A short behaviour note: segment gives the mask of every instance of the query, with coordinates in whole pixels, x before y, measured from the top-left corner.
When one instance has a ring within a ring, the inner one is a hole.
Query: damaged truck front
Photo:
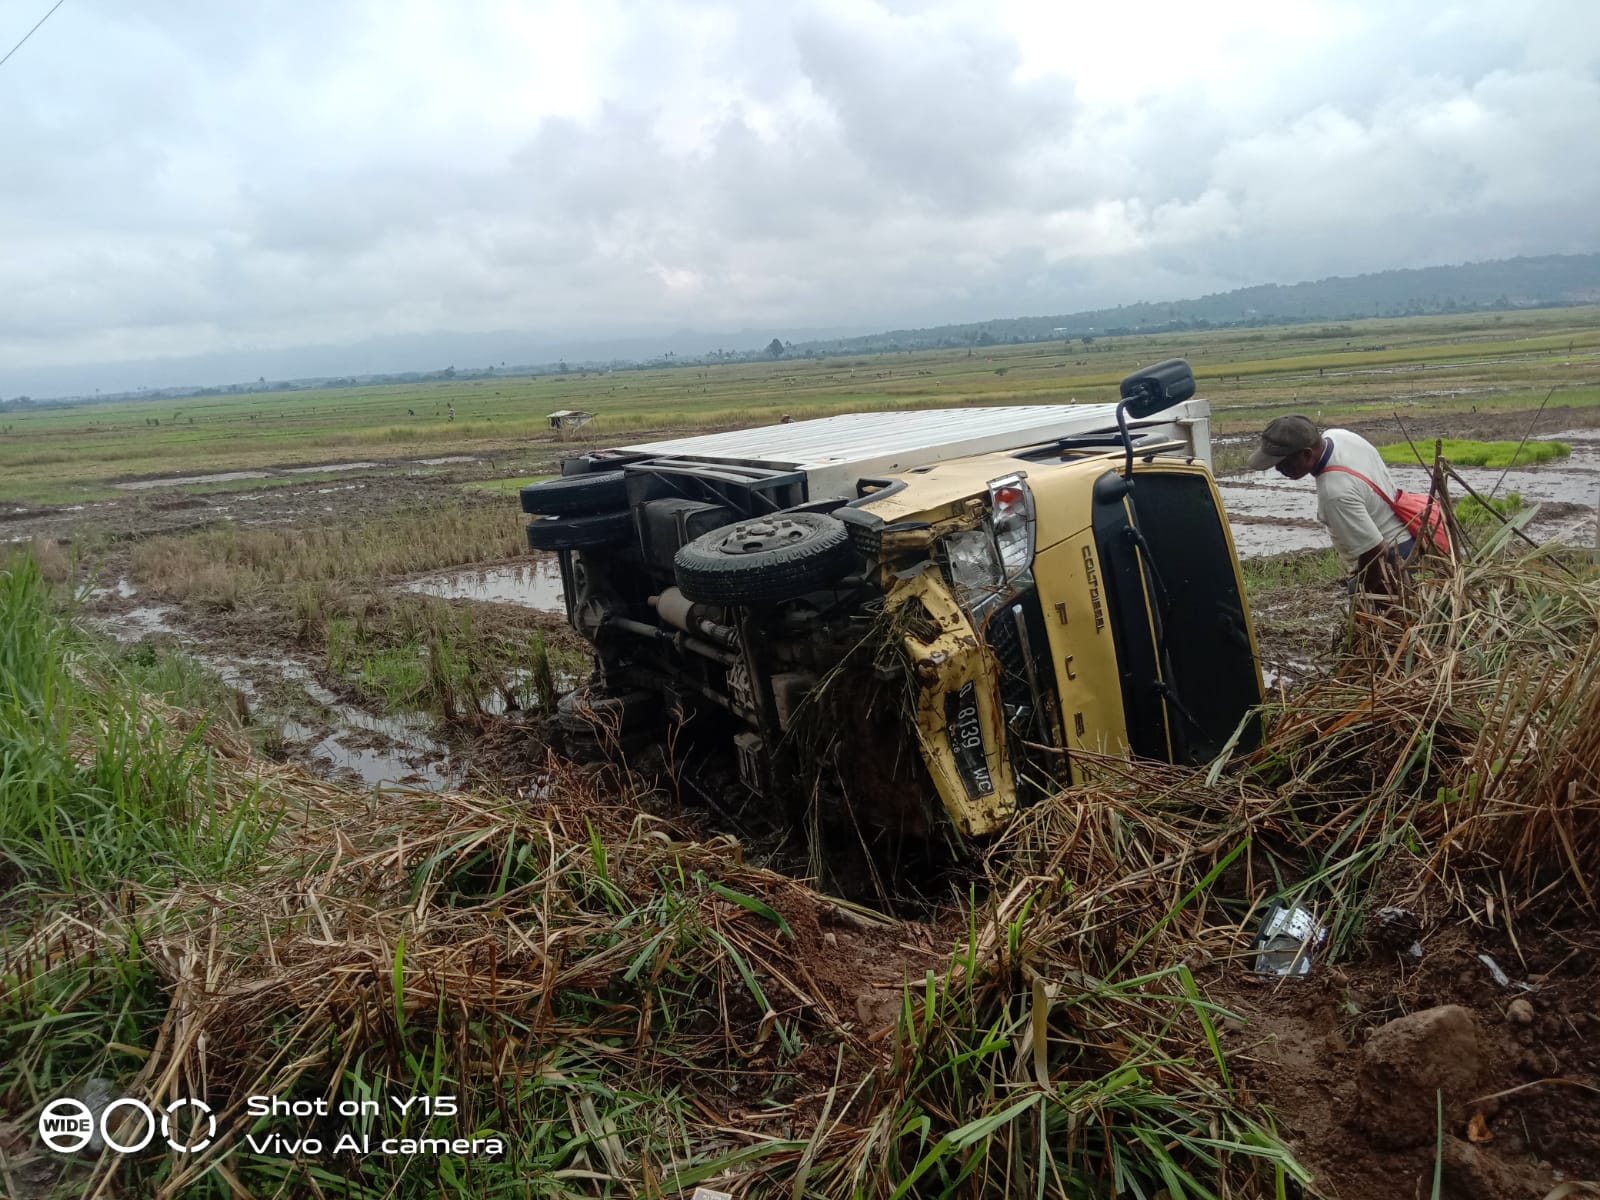
[[[998,831],[1021,806],[1074,779],[1100,754],[1194,762],[1255,741],[1261,679],[1237,557],[1209,467],[1209,413],[1183,360],[1169,360],[1124,379],[1121,403],[854,414],[626,447],[567,459],[561,477],[522,489],[531,548],[559,552],[569,621],[595,646],[595,677],[562,703],[567,723],[620,736],[658,730],[691,754],[730,756],[748,793],[772,804],[784,820],[849,824],[864,836],[926,835],[942,822],[972,837]]]

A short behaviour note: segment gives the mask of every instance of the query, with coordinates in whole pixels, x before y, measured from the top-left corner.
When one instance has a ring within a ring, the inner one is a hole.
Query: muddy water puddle
[[[91,602],[112,599],[126,600],[131,599],[137,594],[137,589],[126,576],[119,578],[114,584],[100,585],[89,588],[81,597],[82,601]]]
[[[112,485],[122,490],[137,491],[166,487],[196,484],[222,483],[243,480],[267,478],[269,473],[264,471],[231,471],[210,474],[162,478],[118,483]]]
[[[140,491],[189,485],[206,485],[275,478],[280,479],[363,470],[380,470],[408,465],[426,467],[476,463],[480,458],[470,455],[452,455],[386,462],[366,460],[306,465],[291,467],[275,466],[249,470],[238,470],[117,482],[111,485],[124,491]]]
[[[1262,524],[1232,521],[1231,529],[1236,550],[1240,557],[1247,558],[1316,549],[1325,549],[1329,544],[1326,532],[1315,521],[1308,524]]]
[[[181,612],[174,606],[141,606],[110,616],[89,617],[90,622],[126,644],[159,635],[177,639],[185,655],[203,665],[247,701],[257,727],[278,730],[283,741],[294,744],[296,755],[324,773],[359,779],[365,786],[441,789],[458,785],[462,775],[448,748],[431,735],[433,719],[420,711],[378,715],[346,702],[316,679],[309,665],[297,659],[228,655],[215,652],[183,630]],[[95,589],[102,597],[128,598],[134,590],[122,579],[118,587]],[[289,693],[301,693],[301,699],[284,701],[285,684]]]
[[[1287,691],[1315,674],[1315,668],[1309,663],[1292,661],[1275,665],[1264,665],[1262,669],[1263,684],[1269,692]]]
[[[313,724],[295,717],[281,722],[282,739],[305,746],[304,755],[312,764],[338,773],[353,774],[369,787],[404,786],[440,789],[454,786],[460,779],[447,747],[431,737],[432,719],[423,713],[375,714],[341,700],[334,692],[317,682],[299,662],[266,664],[247,659],[221,672],[231,685],[254,697],[257,689],[249,671],[258,667],[277,668],[284,678],[296,684],[311,702],[327,716]]]
[[[523,704],[537,705],[534,671],[523,669],[508,672],[501,686],[488,689],[477,698],[483,712],[496,716],[504,716],[519,711]],[[569,669],[552,665],[551,674],[554,695],[558,697],[574,690],[584,683],[586,672],[578,669]]]
[[[374,714],[342,700],[335,692],[318,682],[307,665],[295,659],[223,658],[203,653],[198,656],[228,684],[255,702],[271,683],[281,680],[293,684],[325,718],[312,722],[295,717],[276,722],[284,740],[304,747],[303,756],[313,765],[330,772],[355,776],[368,787],[406,786],[439,790],[459,783],[459,773],[452,762],[448,748],[430,736],[432,719],[423,713]]]
[[[295,720],[283,722],[283,738],[307,746],[306,755],[313,763],[358,776],[367,787],[404,786],[444,789],[459,783],[459,777],[446,749],[426,733],[430,722],[419,714],[375,715],[338,702],[328,706],[340,724],[332,730]]]
[[[178,633],[177,622],[180,616],[177,607],[166,605],[147,605],[133,608],[111,617],[91,618],[91,622],[119,642],[126,643],[138,642],[146,637],[161,635],[174,635]]]
[[[289,475],[334,473],[360,469],[378,468],[382,464],[372,461],[356,461],[343,463],[325,464],[282,469],[282,473]]]
[[[330,734],[310,750],[312,761],[325,761],[337,770],[351,772],[358,776],[367,787],[378,788],[398,786],[423,788],[429,790],[444,790],[455,786],[458,781],[449,763],[428,758],[421,754],[408,755],[389,751],[368,749],[349,745],[337,734]]]
[[[565,615],[559,563],[552,558],[528,563],[519,563],[484,569],[474,568],[417,579],[406,585],[408,591],[449,599],[516,604],[543,612]]]
[[[331,729],[290,719],[282,724],[284,739],[308,745],[307,755],[312,761],[331,765],[334,769],[355,773],[367,786],[380,787],[401,784],[441,790],[459,783],[459,772],[452,766],[448,749],[430,736],[431,718],[421,713],[374,714],[342,701],[337,694],[317,681],[303,663],[291,659],[276,665],[284,678],[298,685],[310,700],[330,713],[336,725]]]

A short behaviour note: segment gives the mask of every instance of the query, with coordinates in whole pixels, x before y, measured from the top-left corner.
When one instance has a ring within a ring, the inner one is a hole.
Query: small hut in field
[[[570,410],[562,409],[548,414],[549,427],[563,437],[579,429],[593,419],[593,413],[581,410]]]

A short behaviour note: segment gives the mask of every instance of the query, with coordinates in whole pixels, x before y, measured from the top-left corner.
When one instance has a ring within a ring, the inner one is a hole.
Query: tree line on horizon
[[[1566,306],[1600,302],[1600,254],[1513,258],[1452,266],[1392,270],[1283,285],[1258,285],[1186,300],[1138,303],[1066,314],[1000,319],[798,343],[791,349],[798,354],[858,353],[951,348],[1172,331],[1217,329]]]

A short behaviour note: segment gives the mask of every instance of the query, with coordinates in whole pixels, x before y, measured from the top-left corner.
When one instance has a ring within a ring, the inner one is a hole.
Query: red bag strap
[[[1334,471],[1350,474],[1368,484],[1389,506],[1396,516],[1400,517],[1397,507],[1398,492],[1396,498],[1391,499],[1376,482],[1362,473],[1349,467],[1338,465],[1330,465],[1323,468],[1323,472]]]
[[[1323,468],[1324,471],[1339,471],[1350,474],[1367,483],[1388,505],[1395,516],[1417,537],[1422,536],[1422,526],[1426,524],[1435,543],[1439,548],[1448,551],[1450,545],[1442,511],[1434,505],[1431,495],[1423,512],[1415,516],[1415,528],[1412,520],[1400,511],[1397,498],[1405,493],[1401,488],[1394,499],[1389,498],[1375,482],[1360,472],[1348,467],[1331,465]]]

